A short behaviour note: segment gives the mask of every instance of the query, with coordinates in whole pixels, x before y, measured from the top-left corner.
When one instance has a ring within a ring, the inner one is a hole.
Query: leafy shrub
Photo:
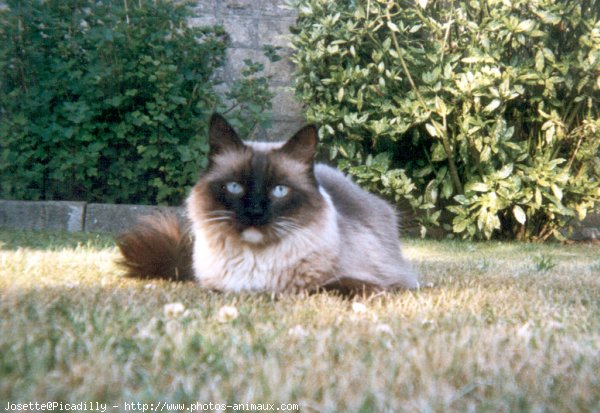
[[[228,111],[214,91],[216,72],[223,64],[229,38],[221,27],[190,28],[187,23],[193,12],[190,2],[142,0],[137,1],[83,0],[10,0],[0,15],[0,196],[24,199],[67,199],[110,202],[159,203],[179,203],[205,163],[207,148],[205,126],[207,115],[214,110]],[[264,78],[257,75],[261,68],[248,61],[248,76],[236,84],[236,93],[226,96],[235,110],[234,118],[242,129],[250,129],[253,123],[265,121],[263,110],[270,107],[271,97]]]
[[[421,213],[423,229],[446,219],[455,233],[467,238],[489,238],[496,235],[536,241],[561,236],[559,230],[575,219],[583,219],[600,199],[600,117],[600,5],[597,0],[575,1],[544,0],[486,1],[404,1],[364,0],[333,2],[321,0],[298,0],[299,15],[294,38],[298,96],[308,105],[307,117],[324,125],[320,131],[323,144],[329,149],[330,157],[365,186],[399,202],[404,197]]]

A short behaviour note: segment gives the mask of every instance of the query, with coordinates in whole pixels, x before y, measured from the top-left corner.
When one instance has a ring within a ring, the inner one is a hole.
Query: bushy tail
[[[116,241],[122,257],[117,263],[126,270],[126,276],[145,279],[164,279],[176,281],[193,280],[192,257],[193,242],[187,230],[182,229],[177,217],[173,214],[156,214],[142,217],[133,228],[119,236]]]

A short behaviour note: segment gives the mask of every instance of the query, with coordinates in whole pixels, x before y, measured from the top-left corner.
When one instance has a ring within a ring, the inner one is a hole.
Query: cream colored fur
[[[337,215],[330,197],[322,191],[326,207],[320,212],[320,216],[312,225],[295,230],[285,237],[280,242],[262,247],[250,242],[245,242],[225,232],[220,231],[213,225],[207,226],[197,222],[192,226],[195,239],[193,257],[193,266],[196,278],[200,284],[206,288],[223,291],[254,291],[293,292],[322,286],[334,278],[337,272],[337,259],[341,246]],[[198,215],[194,210],[202,202],[193,191],[187,203],[191,218]]]

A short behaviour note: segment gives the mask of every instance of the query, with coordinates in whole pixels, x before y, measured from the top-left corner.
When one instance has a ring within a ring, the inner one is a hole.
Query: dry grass
[[[123,279],[113,264],[116,252],[109,239],[96,236],[0,232],[0,401],[104,401],[111,404],[139,401],[299,403],[300,411],[513,412],[529,411],[600,412],[600,256],[598,246],[407,241],[406,256],[419,268],[428,287],[416,292],[403,292],[352,301],[325,294],[286,297],[276,300],[267,295],[226,295],[207,292],[192,284],[149,283]]]

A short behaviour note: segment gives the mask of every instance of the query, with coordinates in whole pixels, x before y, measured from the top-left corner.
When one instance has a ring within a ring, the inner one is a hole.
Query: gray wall
[[[266,75],[269,76],[272,90],[275,94],[272,113],[273,126],[267,130],[258,130],[255,134],[256,139],[281,140],[286,139],[304,123],[301,105],[295,100],[292,88],[292,74],[294,66],[289,59],[291,52],[289,46],[289,26],[295,22],[296,11],[286,7],[286,0],[199,0],[195,11],[199,17],[192,20],[191,25],[205,25],[222,24],[231,37],[232,45],[228,52],[228,60],[222,77],[224,81],[223,89],[241,75],[244,59],[251,59],[265,64]],[[285,59],[275,63],[270,63],[263,53],[262,49],[263,45],[271,45],[285,47],[280,53]]]

